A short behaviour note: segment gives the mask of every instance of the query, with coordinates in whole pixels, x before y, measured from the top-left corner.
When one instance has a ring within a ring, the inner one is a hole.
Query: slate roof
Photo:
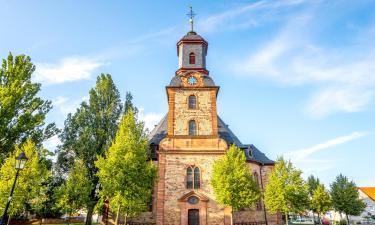
[[[179,76],[174,76],[171,80],[170,85],[168,86],[175,87],[180,87],[182,86],[181,77]],[[211,77],[207,76],[203,76],[203,82],[205,87],[210,87],[215,86],[215,84]]]
[[[207,42],[203,39],[205,38],[203,38],[195,32],[194,31],[190,31],[180,40],[201,40],[205,42]]]
[[[269,159],[267,156],[253,145],[252,144],[243,145],[246,147],[242,148],[244,150],[247,160],[254,161],[261,163],[268,164],[274,164],[274,161]],[[252,151],[252,157],[250,152],[250,151]]]
[[[218,116],[218,129],[219,137],[225,140],[229,145],[234,144],[243,150],[245,153],[247,160],[254,161],[260,163],[268,164],[272,164],[275,162],[264,156],[266,155],[259,150],[252,144],[242,144],[241,142],[229,128],[227,124],[225,124],[223,120]],[[167,124],[168,118],[167,120],[167,113],[160,122],[155,127],[149,135],[149,144],[159,145],[160,141],[167,135],[167,128],[168,128]],[[252,155],[253,156],[248,152],[252,151]]]

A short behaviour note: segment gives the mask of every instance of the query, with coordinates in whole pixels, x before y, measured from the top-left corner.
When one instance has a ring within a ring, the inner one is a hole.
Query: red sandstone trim
[[[209,71],[204,68],[179,68],[175,73],[176,75],[180,75],[185,72],[190,71],[196,71],[202,73],[206,75],[209,75]]]

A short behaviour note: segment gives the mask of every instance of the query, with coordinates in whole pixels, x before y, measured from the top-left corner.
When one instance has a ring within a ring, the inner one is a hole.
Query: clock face
[[[187,80],[189,85],[196,85],[197,83],[197,79],[194,77],[192,76],[187,79],[189,80]]]

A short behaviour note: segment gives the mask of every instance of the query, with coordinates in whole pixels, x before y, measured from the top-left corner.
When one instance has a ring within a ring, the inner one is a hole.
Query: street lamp
[[[19,176],[19,172],[24,168],[25,164],[28,159],[25,154],[24,152],[21,152],[19,156],[16,159],[16,165],[15,167],[17,171],[16,174],[13,185],[11,190],[10,195],[7,201],[3,215],[1,219],[0,225],[6,225],[8,220],[7,210],[8,210],[13,194],[18,176]]]

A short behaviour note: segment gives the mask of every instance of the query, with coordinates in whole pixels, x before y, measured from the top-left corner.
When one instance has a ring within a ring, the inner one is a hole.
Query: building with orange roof
[[[375,217],[375,187],[358,187],[359,194],[359,198],[363,200],[366,204],[367,205],[365,211],[359,216],[351,217],[351,220],[353,220],[353,222],[370,223],[374,224],[375,222],[375,220],[370,218],[372,217],[371,216]]]

